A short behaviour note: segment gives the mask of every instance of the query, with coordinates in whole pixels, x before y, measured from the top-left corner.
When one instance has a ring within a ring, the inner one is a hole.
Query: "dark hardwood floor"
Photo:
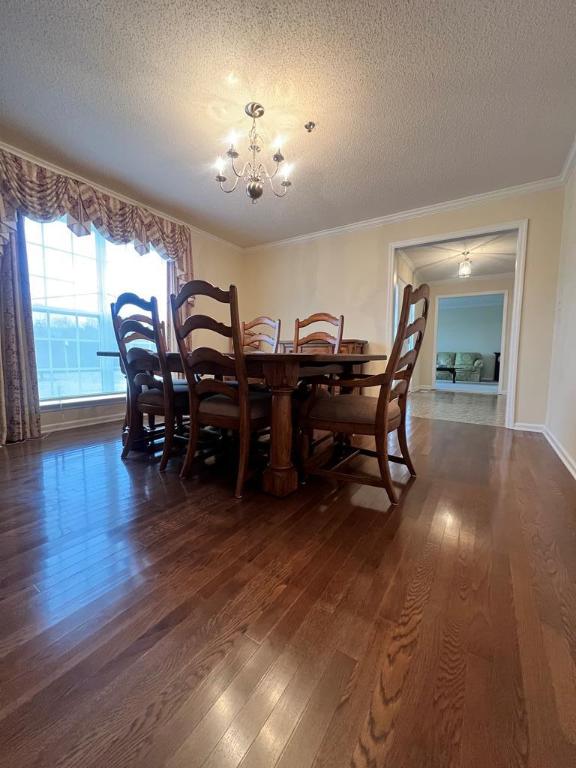
[[[116,425],[52,435],[39,441],[0,450],[0,764],[7,768],[80,766],[84,768],[266,768],[392,767],[397,768],[566,768],[576,765],[576,485],[541,436],[484,426],[413,418],[409,437],[419,475],[397,508],[389,507],[384,490],[314,481],[286,500],[272,499],[251,488],[241,503],[232,498],[233,486],[212,470],[201,481],[180,482],[175,461],[163,477],[144,455],[122,462]],[[395,478],[405,478],[403,467],[394,466]]]

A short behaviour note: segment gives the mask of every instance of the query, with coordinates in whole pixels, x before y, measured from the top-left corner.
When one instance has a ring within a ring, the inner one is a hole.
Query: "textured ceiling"
[[[0,138],[138,198],[242,245],[254,245],[559,174],[576,130],[576,3],[572,0],[361,0],[220,2],[179,0],[93,0],[2,0],[0,29]],[[253,206],[241,191],[225,197],[216,187],[211,166],[230,127],[248,128],[242,105],[255,98],[268,108],[261,127],[270,140],[279,132],[287,136],[286,156],[295,161],[294,186],[287,200],[267,197]],[[318,122],[315,133],[308,135],[301,126],[310,118]]]
[[[407,256],[416,272],[419,283],[423,282],[458,278],[458,266],[464,251],[469,251],[472,264],[472,277],[481,277],[514,273],[517,244],[517,231],[491,234],[479,237],[455,240],[401,249],[401,253]]]

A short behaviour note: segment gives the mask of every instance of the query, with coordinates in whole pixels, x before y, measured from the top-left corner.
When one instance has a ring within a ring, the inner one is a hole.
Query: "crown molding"
[[[515,196],[556,189],[564,186],[564,182],[561,176],[549,178],[479,194],[399,212],[340,226],[277,241],[268,242],[245,248],[244,252],[249,255],[254,254],[264,249],[293,245],[322,238],[381,226],[439,213],[465,208],[479,203],[488,202]]]
[[[12,153],[26,160],[42,165],[51,171],[69,176],[90,185],[104,193],[112,195],[130,204],[145,208],[154,214],[179,224],[187,226],[192,233],[222,244],[246,255],[255,254],[265,249],[293,245],[318,239],[377,227],[444,212],[461,209],[481,203],[527,194],[560,188],[564,186],[572,169],[576,166],[576,136],[561,173],[557,176],[434,204],[377,217],[280,240],[261,243],[253,246],[244,247],[200,228],[187,221],[175,217],[146,203],[116,191],[79,174],[23,150],[0,139],[0,148]]]
[[[7,151],[23,159],[40,165],[55,173],[61,174],[75,179],[91,186],[103,193],[111,195],[129,204],[144,208],[154,214],[180,225],[188,227],[191,232],[226,245],[240,252],[244,250],[241,246],[197,227],[189,222],[177,218],[140,201],[102,185],[86,177],[50,162],[7,143],[0,139],[0,149]]]
[[[576,135],[575,137],[565,162],[561,175],[562,182],[566,183],[571,172],[576,166]]]

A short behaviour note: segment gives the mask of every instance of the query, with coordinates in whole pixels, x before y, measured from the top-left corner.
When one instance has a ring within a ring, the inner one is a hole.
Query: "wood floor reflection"
[[[315,480],[285,500],[263,496],[254,483],[241,502],[232,499],[232,485],[215,470],[185,484],[178,479],[176,461],[162,477],[155,463],[140,455],[122,463],[116,425],[56,434],[30,444],[9,446],[0,453],[0,724],[1,764],[11,768],[79,766],[83,768],[308,767],[480,768],[518,766],[567,768],[576,764],[576,485],[541,436],[476,425],[413,418],[410,427],[411,450],[420,475],[393,509],[381,488],[338,486]],[[405,481],[405,469],[394,465],[395,478]]]

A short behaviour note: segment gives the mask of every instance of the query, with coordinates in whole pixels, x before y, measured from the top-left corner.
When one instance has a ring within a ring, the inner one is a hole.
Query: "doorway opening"
[[[404,285],[429,283],[431,293],[428,326],[414,377],[411,399],[413,415],[455,421],[464,421],[513,428],[515,421],[518,349],[526,246],[527,221],[503,225],[390,244],[389,256],[390,292],[390,340],[396,330],[402,293]]]

